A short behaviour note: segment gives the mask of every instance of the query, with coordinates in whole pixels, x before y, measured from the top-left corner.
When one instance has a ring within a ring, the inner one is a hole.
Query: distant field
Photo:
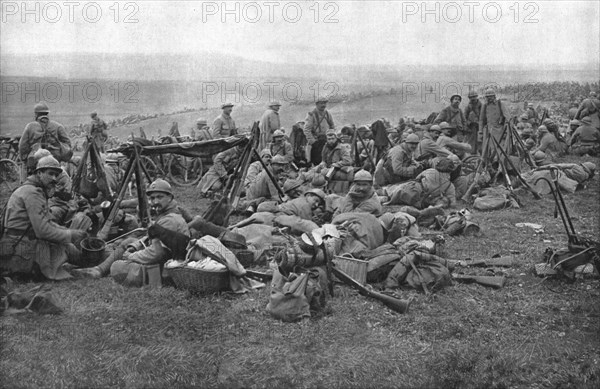
[[[68,101],[67,88],[61,87],[65,95],[60,101],[50,105],[51,117],[67,127],[75,126],[81,123],[90,123],[89,114],[94,110],[107,122],[134,114],[146,115],[165,114],[156,118],[111,129],[112,135],[122,139],[128,136],[133,130],[137,134],[141,126],[149,137],[157,134],[160,128],[165,135],[173,123],[177,121],[181,134],[187,134],[198,118],[204,118],[211,122],[220,113],[221,95],[208,96],[203,103],[202,82],[187,83],[175,81],[140,82],[134,90],[129,84],[113,81],[89,80],[81,83],[81,85],[94,83],[99,85],[104,94],[94,103],[84,100],[77,89],[73,90],[73,102]],[[329,108],[337,125],[342,126],[346,124],[368,124],[380,118],[385,117],[395,124],[401,116],[412,116],[418,119],[426,118],[431,112],[440,110],[448,104],[438,96],[428,95],[424,102],[419,91],[416,96],[384,95],[363,98],[346,103],[331,103]],[[4,134],[18,135],[33,118],[32,110],[34,93],[22,99],[14,95],[4,95],[2,99],[0,119],[0,131]],[[248,128],[260,117],[266,108],[266,94],[259,103],[251,103],[246,95],[225,97],[237,104],[232,114],[239,128]],[[289,131],[294,123],[305,119],[308,111],[314,109],[313,105],[291,105],[284,99],[280,99],[283,103],[280,113],[282,125]],[[382,89],[381,85],[365,83],[351,82],[340,86],[339,93],[345,95]],[[48,85],[53,82],[63,86],[68,81],[62,80],[27,78],[1,78],[20,86],[24,81],[28,85]],[[303,98],[311,99],[314,92],[315,81],[306,80],[302,82]],[[171,114],[187,107],[198,111]],[[290,80],[280,80],[282,84]]]

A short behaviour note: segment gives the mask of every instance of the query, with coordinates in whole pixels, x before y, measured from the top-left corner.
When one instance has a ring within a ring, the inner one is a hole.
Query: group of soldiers
[[[428,124],[407,123],[400,131],[388,128],[384,120],[358,127],[346,126],[337,131],[332,115],[327,109],[327,99],[319,99],[303,121],[296,124],[305,137],[304,168],[299,168],[298,158],[279,119],[280,102],[270,102],[260,121],[259,153],[261,160],[249,164],[243,188],[246,197],[242,207],[247,213],[266,212],[294,217],[296,226],[298,221],[319,225],[347,213],[358,213],[381,217],[384,205],[391,200],[390,186],[411,183],[401,189],[407,193],[413,190],[416,201],[403,203],[419,209],[430,207],[453,207],[459,194],[455,187],[461,176],[461,165],[467,156],[485,153],[486,138],[493,137],[500,141],[506,137],[505,123],[509,120],[504,102],[497,99],[493,90],[486,90],[483,103],[475,92],[469,92],[469,104],[461,110],[461,95],[452,96],[449,104]],[[3,216],[4,231],[0,241],[2,271],[10,273],[36,273],[50,279],[61,279],[73,276],[88,277],[114,276],[122,278],[132,264],[164,263],[170,252],[159,238],[142,233],[112,244],[103,261],[95,267],[79,268],[84,262],[80,242],[103,220],[102,205],[109,193],[99,193],[97,198],[89,199],[85,213],[77,199],[71,197],[69,173],[60,163],[72,160],[71,142],[62,125],[50,119],[48,105],[41,103],[34,107],[35,120],[27,125],[20,140],[19,153],[30,174],[26,182],[12,193]],[[553,120],[547,119],[541,122],[533,106],[528,106],[516,126],[519,135],[539,164],[547,163],[554,153],[570,151],[577,154],[597,155],[600,142],[599,101],[594,93],[581,104],[570,123],[570,132],[564,137]],[[173,190],[168,182],[158,178],[146,191],[157,225],[190,237],[189,223],[192,217],[176,203]],[[214,155],[213,164],[198,185],[202,197],[221,190],[242,156],[242,147],[238,146]],[[198,120],[196,139],[213,139],[237,135],[238,129],[232,116],[233,104],[227,103],[209,129],[205,120]],[[93,112],[91,137],[101,152],[106,138],[106,124]],[[109,186],[115,192],[118,185],[118,158],[110,155],[103,158]],[[134,216],[121,212],[115,223],[122,228],[120,232],[135,230],[138,224]]]

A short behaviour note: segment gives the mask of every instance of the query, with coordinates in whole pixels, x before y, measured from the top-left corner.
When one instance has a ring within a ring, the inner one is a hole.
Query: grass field
[[[59,298],[64,314],[58,316],[18,315],[1,317],[1,341],[0,378],[3,387],[136,387],[154,388],[213,387],[217,388],[256,387],[318,387],[363,388],[390,387],[427,388],[600,388],[600,281],[588,279],[567,283],[533,276],[532,266],[539,262],[546,247],[566,247],[566,236],[560,219],[553,218],[554,203],[550,196],[536,201],[528,193],[520,193],[524,208],[474,214],[484,233],[484,237],[448,237],[444,249],[448,258],[485,258],[497,254],[513,256],[515,267],[493,270],[508,277],[504,289],[494,290],[478,285],[455,284],[431,296],[405,291],[402,296],[415,298],[408,314],[400,315],[342,285],[336,285],[335,296],[321,315],[299,323],[282,323],[271,318],[265,311],[269,289],[240,296],[226,294],[198,297],[176,289],[125,289],[109,279],[72,281],[48,284]],[[598,204],[600,185],[597,175],[585,190],[565,196],[578,233],[598,239],[600,228]],[[198,200],[194,189],[181,189],[176,198],[194,213],[201,213],[207,206],[206,200]],[[545,233],[514,227],[517,222],[532,222],[544,225]]]

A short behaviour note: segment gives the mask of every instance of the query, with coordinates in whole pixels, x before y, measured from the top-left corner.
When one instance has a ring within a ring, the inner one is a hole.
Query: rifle
[[[495,289],[499,289],[503,287],[505,282],[505,277],[501,276],[500,277],[492,276],[463,275],[461,274],[453,274],[452,277],[454,280],[465,283],[471,283],[475,282],[481,285],[491,287]]]
[[[263,282],[267,282],[272,280],[273,273],[265,273],[246,269],[246,276],[250,277],[251,278],[259,280]]]
[[[335,276],[346,284],[356,289],[361,295],[373,298],[382,302],[386,306],[396,312],[401,313],[407,313],[412,300],[403,300],[371,290],[365,287],[341,270],[337,269],[334,264],[332,267],[332,271]]]
[[[114,201],[112,202],[108,217],[106,218],[97,235],[97,237],[101,239],[106,240],[109,234],[110,228],[112,227],[113,223],[118,211],[123,198],[128,187],[127,185],[135,169],[135,165],[136,155],[132,154],[130,157],[130,161],[126,172],[121,184],[119,193]]]
[[[280,201],[284,198],[285,194],[277,181],[273,175],[269,168],[264,162],[256,150],[257,149],[252,149],[253,153],[258,160],[261,164],[267,175],[275,187],[280,197]],[[245,178],[243,176],[242,180]]]
[[[467,266],[465,267],[473,266],[492,267],[490,266],[508,267],[512,267],[513,263],[512,258],[508,257],[501,257],[497,258],[486,259],[476,260],[468,260],[464,261],[456,260],[448,260],[448,262],[453,264],[456,266]]]
[[[541,199],[541,195],[528,183],[524,180],[522,176],[516,168],[509,157],[504,150],[499,144],[497,140],[494,137],[493,140],[502,153],[508,163],[516,174],[519,179],[523,185],[528,191],[532,193],[533,197],[537,200]]]
[[[486,137],[486,143],[481,147],[483,147],[481,159],[479,160],[474,179],[470,186],[461,199],[465,202],[469,202],[472,194],[476,186],[484,168],[487,167],[487,163],[486,159],[488,154],[487,149],[489,146],[490,139]]]
[[[374,170],[376,166],[376,162],[371,153],[367,147],[358,130],[355,130],[358,138],[367,154],[370,161],[372,165],[372,169],[374,169],[370,172],[374,171]]]

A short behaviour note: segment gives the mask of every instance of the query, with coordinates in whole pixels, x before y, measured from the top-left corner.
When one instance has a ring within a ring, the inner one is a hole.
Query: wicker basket
[[[200,294],[205,294],[228,290],[229,288],[229,274],[228,270],[212,271],[208,271],[186,267],[181,267],[177,268],[171,268],[167,269],[175,284],[178,289],[188,290],[193,293]]]
[[[351,257],[343,256],[334,256],[333,262],[337,268],[345,273],[361,284],[365,286],[367,279],[367,267],[368,261],[360,260]]]

